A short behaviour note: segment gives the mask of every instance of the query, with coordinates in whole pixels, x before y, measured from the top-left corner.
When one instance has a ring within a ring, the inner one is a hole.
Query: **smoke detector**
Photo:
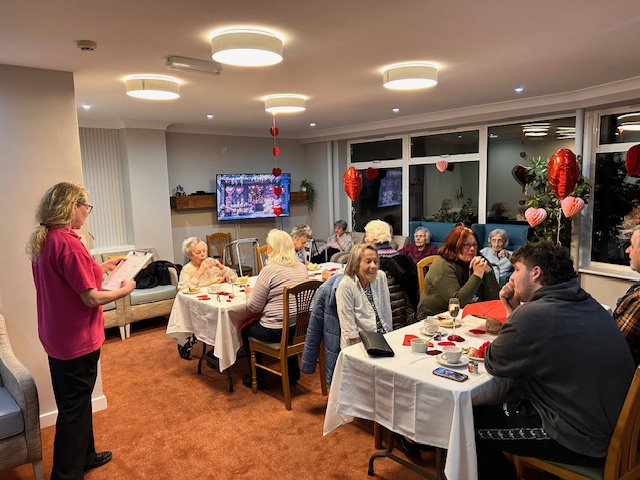
[[[87,40],[79,40],[75,42],[78,48],[82,51],[88,52],[92,52],[96,50],[97,46],[97,43],[93,41]]]

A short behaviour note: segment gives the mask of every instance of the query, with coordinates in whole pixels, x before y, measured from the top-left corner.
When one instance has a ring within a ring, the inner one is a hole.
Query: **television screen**
[[[264,218],[270,218],[278,216],[289,216],[290,202],[290,190],[291,174],[283,173],[277,177],[272,174],[248,174],[217,174],[216,183],[217,217],[219,221]]]
[[[383,207],[401,205],[402,203],[402,171],[399,169],[390,169],[386,171],[386,175],[381,180],[379,190],[377,207]]]

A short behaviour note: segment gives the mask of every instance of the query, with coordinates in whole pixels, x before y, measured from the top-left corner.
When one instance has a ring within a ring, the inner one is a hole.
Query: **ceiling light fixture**
[[[185,71],[197,73],[201,73],[213,75],[219,75],[223,69],[222,65],[218,62],[174,56],[171,56],[166,59],[165,68],[172,70]]]
[[[169,77],[155,76],[136,76],[130,77],[125,80],[127,95],[137,98],[156,100],[163,100],[176,99],[180,97],[180,84],[174,79]]]
[[[264,97],[265,111],[273,114],[282,113],[291,113],[300,112],[306,110],[306,97],[295,94],[279,94],[277,95],[272,95]]]
[[[396,107],[392,109],[392,112],[397,113],[401,110],[400,109]]]
[[[91,109],[91,105],[89,104],[83,104],[82,107],[84,110],[88,110]]]
[[[437,78],[438,68],[432,64],[421,62],[406,63],[393,65],[383,68],[383,83],[386,88],[401,90],[409,90],[425,88],[434,86],[438,83]]]
[[[618,124],[618,129],[621,131],[640,131],[640,111],[635,113],[624,114],[617,117]]]
[[[214,33],[211,39],[212,58],[219,63],[240,66],[267,66],[279,63],[283,60],[283,41],[279,34],[265,30],[242,28],[224,30]]]
[[[524,91],[524,87],[523,86],[519,86],[515,88],[514,87],[514,91],[517,93],[520,93]]]
[[[212,114],[208,114],[205,116],[209,119],[213,119],[214,117],[214,115]]]

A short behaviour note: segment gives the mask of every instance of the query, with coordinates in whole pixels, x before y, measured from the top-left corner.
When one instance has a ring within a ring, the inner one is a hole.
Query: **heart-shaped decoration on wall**
[[[441,160],[436,163],[436,168],[441,172],[443,172],[448,168],[449,164],[446,160]]]
[[[272,171],[272,173],[276,178],[280,176],[282,172],[280,168],[273,168]]]
[[[370,181],[378,177],[379,175],[379,170],[371,167],[368,167],[365,172],[365,176],[368,181]]]
[[[280,207],[274,207],[273,211],[276,216],[280,216],[282,213],[282,208]]]
[[[576,197],[568,196],[561,200],[561,207],[564,214],[567,218],[572,216],[578,213],[584,209],[585,203],[583,199]]]
[[[540,224],[546,220],[547,216],[547,211],[543,208],[528,208],[525,212],[525,217],[530,226],[534,227]]]
[[[273,156],[276,157],[278,156],[280,152],[280,148],[276,146],[272,149]]]
[[[277,127],[271,127],[269,130],[271,136],[275,137],[277,136],[279,132]]]
[[[272,189],[273,193],[277,196],[280,196],[282,193],[282,188],[279,186],[274,186]]]

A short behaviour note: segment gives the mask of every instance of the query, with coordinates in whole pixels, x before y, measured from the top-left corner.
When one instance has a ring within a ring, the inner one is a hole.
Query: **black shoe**
[[[247,374],[246,373],[243,377],[242,382],[243,380],[243,385],[248,388],[252,388],[252,379],[251,375]],[[263,390],[264,388],[264,379],[259,377],[257,379],[257,386],[258,390]]]
[[[104,451],[96,454],[96,456],[93,461],[84,467],[84,473],[92,469],[100,467],[104,465],[112,460],[112,451]]]
[[[407,455],[411,457],[421,459],[421,454],[417,443],[411,442],[405,437],[401,435],[397,435],[396,438],[398,438],[403,449]]]
[[[189,360],[192,348],[188,341],[184,346],[183,346],[179,344],[177,346],[180,357],[186,360]]]
[[[297,383],[300,379],[300,373],[296,374],[298,375],[290,375],[289,378],[289,385],[291,385],[292,386],[297,384]]]

